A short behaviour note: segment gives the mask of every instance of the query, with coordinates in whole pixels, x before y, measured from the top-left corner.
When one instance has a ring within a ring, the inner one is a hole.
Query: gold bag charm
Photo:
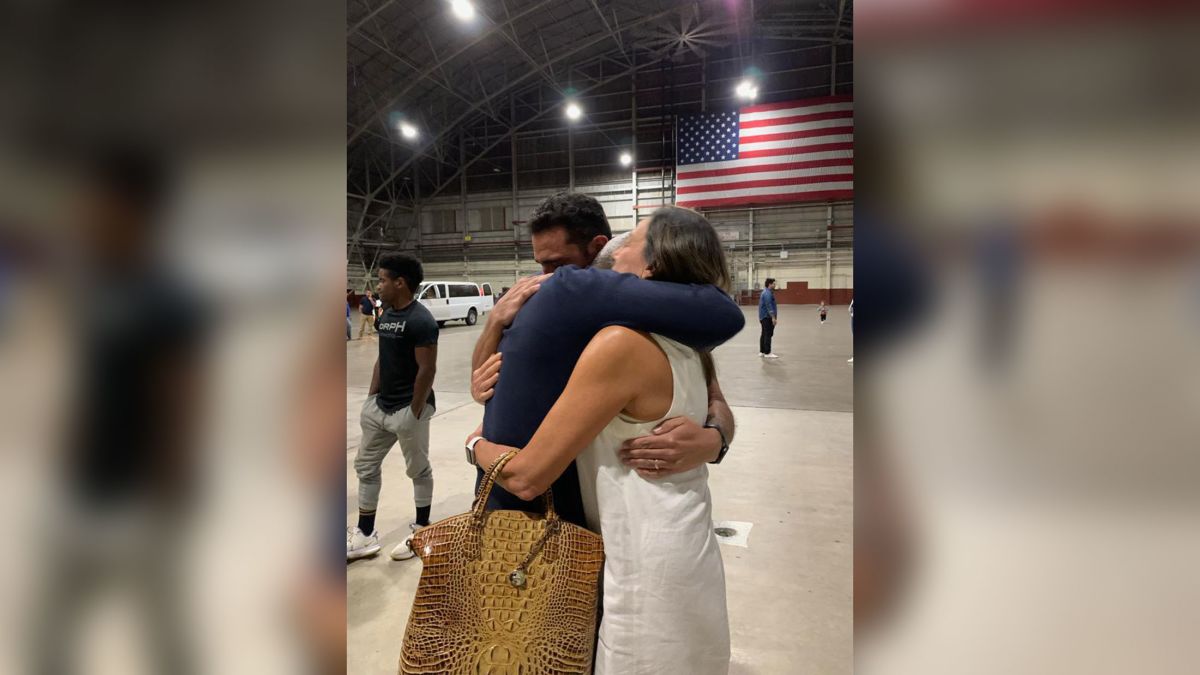
[[[520,569],[517,569],[509,574],[509,581],[511,585],[517,588],[524,588],[526,581],[526,575],[524,571]]]

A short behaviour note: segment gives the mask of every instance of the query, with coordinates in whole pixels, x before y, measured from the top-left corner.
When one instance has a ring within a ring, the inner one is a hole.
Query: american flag
[[[850,97],[839,96],[792,102],[747,106],[739,110],[680,117],[678,129],[677,179],[676,202],[685,207],[717,207],[742,205],[851,199],[853,195],[853,104]]]

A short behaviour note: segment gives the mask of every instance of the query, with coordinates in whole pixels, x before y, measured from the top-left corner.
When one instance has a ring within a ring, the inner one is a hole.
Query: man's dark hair
[[[168,200],[172,182],[165,158],[155,148],[114,145],[97,149],[87,160],[87,177],[94,188],[123,200],[149,218],[156,217]]]
[[[555,194],[542,201],[535,211],[530,221],[531,233],[536,234],[557,227],[562,227],[566,230],[568,242],[585,250],[595,236],[602,235],[611,238],[611,229],[602,206],[595,198],[581,193],[564,191]]]
[[[387,270],[392,278],[402,277],[411,291],[415,293],[424,278],[423,270],[421,262],[411,255],[400,253],[390,253],[381,257],[378,264],[379,268]]]
[[[766,288],[772,285],[776,280],[773,278],[767,278],[764,284],[764,288]]]

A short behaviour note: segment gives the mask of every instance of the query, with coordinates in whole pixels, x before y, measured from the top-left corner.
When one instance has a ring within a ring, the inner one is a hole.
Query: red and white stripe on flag
[[[677,168],[676,203],[686,207],[717,207],[853,199],[853,101],[849,95],[791,102],[747,106],[738,110],[738,131],[736,157],[685,164],[681,154]],[[693,141],[704,134],[692,133]]]

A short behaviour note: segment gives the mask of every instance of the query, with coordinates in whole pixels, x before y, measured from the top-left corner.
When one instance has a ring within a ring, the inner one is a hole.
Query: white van
[[[427,281],[422,283],[416,296],[419,301],[429,309],[439,326],[444,326],[447,321],[464,320],[467,325],[474,325],[481,315],[493,309],[495,301],[491,285],[487,283],[481,284],[462,281]]]

